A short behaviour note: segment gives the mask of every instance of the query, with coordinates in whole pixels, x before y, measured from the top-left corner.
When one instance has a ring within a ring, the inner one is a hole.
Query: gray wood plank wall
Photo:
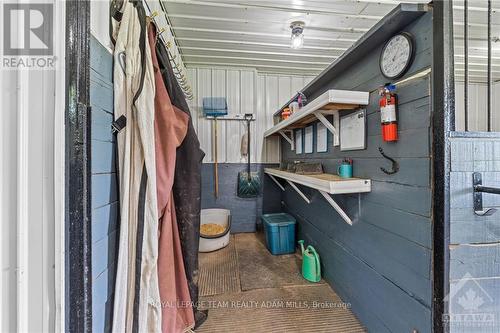
[[[370,101],[367,107],[367,150],[343,152],[332,145],[332,135],[328,140],[329,152],[297,155],[286,141],[282,140],[282,161],[304,160],[321,162],[326,172],[335,173],[337,166],[345,156],[354,159],[354,177],[372,178],[372,192],[361,196],[361,205],[358,211],[358,195],[337,195],[334,199],[356,220],[353,226],[347,225],[317,191],[300,187],[313,201],[307,205],[288,185],[283,195],[284,209],[294,215],[298,221],[299,237],[316,247],[322,259],[324,277],[333,287],[345,302],[351,303],[353,311],[369,331],[378,332],[430,332],[432,325],[431,313],[432,287],[431,279],[432,245],[431,209],[432,205],[431,182],[431,116],[432,110],[429,76],[413,80],[397,88],[399,100],[399,141],[395,143],[384,143],[381,138],[378,87],[389,81],[381,75],[379,68],[379,55],[383,45],[377,45],[365,58],[313,94],[311,100],[329,88],[370,91]],[[403,29],[414,35],[416,43],[416,56],[405,78],[431,66],[432,40],[432,14],[427,13]],[[400,162],[400,171],[394,175],[387,175],[380,171],[380,167],[390,168],[390,163],[379,155],[378,147],[383,147],[386,153]]]
[[[500,212],[490,216],[481,217],[474,214],[473,205],[472,172],[481,172],[484,186],[500,187],[500,139],[493,139],[451,138],[451,187],[450,192],[451,198],[450,207],[451,211],[450,232],[450,293],[449,297],[450,313],[455,315],[450,323],[450,332],[500,332]],[[483,203],[485,207],[497,207],[500,211],[500,195],[483,194]],[[484,317],[477,317],[473,320],[469,317],[458,316],[471,313],[480,314]]]
[[[91,114],[91,127],[92,195],[92,236],[92,332],[106,332],[111,331],[111,320],[114,286],[116,271],[115,265],[117,254],[118,222],[118,208],[116,180],[115,139],[111,131],[111,124],[113,120],[113,94],[112,71],[112,55],[92,36],[90,49],[91,57],[90,88],[90,97],[92,109]]]

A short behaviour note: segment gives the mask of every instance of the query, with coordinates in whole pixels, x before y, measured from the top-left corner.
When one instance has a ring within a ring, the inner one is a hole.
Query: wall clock
[[[412,63],[415,49],[412,35],[406,32],[402,32],[390,38],[384,46],[381,53],[379,63],[382,74],[387,78],[392,79],[396,79],[402,76],[407,70]]]

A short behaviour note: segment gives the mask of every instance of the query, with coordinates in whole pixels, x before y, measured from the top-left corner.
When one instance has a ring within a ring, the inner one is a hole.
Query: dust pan
[[[218,150],[217,141],[218,143],[217,130],[218,127],[217,122],[217,117],[227,115],[228,111],[226,98],[222,97],[208,97],[203,99],[203,112],[206,117],[213,117],[214,121],[214,132],[213,144],[214,158],[214,185],[215,183],[214,195],[217,199],[219,190],[218,181]]]
[[[250,135],[250,125],[253,115],[251,114],[245,114],[245,119],[247,122],[247,168],[246,172],[243,171],[238,174],[238,197],[245,198],[250,198],[257,197],[260,192],[261,182],[259,174],[256,172],[251,172],[250,149],[251,144]]]

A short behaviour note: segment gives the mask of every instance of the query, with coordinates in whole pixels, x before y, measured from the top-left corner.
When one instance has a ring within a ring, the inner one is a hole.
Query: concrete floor
[[[261,234],[238,234],[231,237],[231,243],[224,249],[210,253],[200,253],[200,308],[209,309],[208,319],[196,332],[330,332],[364,332],[363,328],[350,310],[348,304],[343,303],[330,287],[323,280],[318,283],[311,283],[302,278],[300,271],[301,259],[299,254],[272,256],[266,248],[264,239]]]

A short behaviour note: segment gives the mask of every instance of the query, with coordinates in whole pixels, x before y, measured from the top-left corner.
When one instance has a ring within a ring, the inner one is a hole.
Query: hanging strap
[[[125,115],[123,115],[121,116],[111,124],[112,129],[112,133],[116,135],[118,133],[124,128],[126,127],[127,119]]]

